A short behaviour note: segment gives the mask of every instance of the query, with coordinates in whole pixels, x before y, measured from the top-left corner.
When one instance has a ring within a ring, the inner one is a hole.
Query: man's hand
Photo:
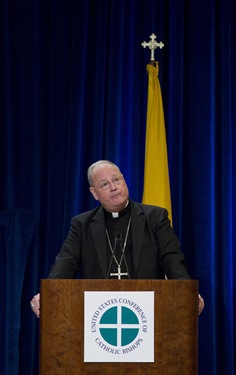
[[[40,295],[38,292],[38,294],[34,296],[30,302],[30,305],[32,310],[36,315],[39,319],[40,315]]]
[[[204,308],[204,299],[202,298],[200,294],[198,294],[199,305],[198,308],[198,314],[200,315],[202,312]]]

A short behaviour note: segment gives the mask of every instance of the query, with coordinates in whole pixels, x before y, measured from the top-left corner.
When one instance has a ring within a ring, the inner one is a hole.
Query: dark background
[[[118,164],[125,176],[133,200],[142,201],[147,93],[146,65],[150,58],[150,51],[141,47],[153,31],[166,46],[154,54],[159,65],[166,126],[174,228],[180,238],[191,276],[199,280],[200,293],[205,297],[206,307],[199,320],[199,375],[233,375],[235,371],[235,221],[236,135],[235,110],[236,64],[235,49],[236,21],[235,2],[228,0],[172,0],[56,0],[2,0],[0,4],[0,72],[1,76],[0,91],[1,98],[0,119],[0,239],[1,253],[0,270],[1,302],[0,373],[4,375],[36,375],[38,371],[38,321],[30,310],[29,301],[39,290],[39,279],[47,277],[51,265],[67,233],[72,216],[93,207],[95,203],[89,193],[86,175],[88,166],[97,159],[106,158]]]

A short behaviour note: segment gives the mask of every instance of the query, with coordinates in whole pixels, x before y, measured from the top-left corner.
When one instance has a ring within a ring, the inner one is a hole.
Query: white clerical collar
[[[120,213],[118,212],[111,212],[112,217],[114,218],[118,218],[120,215]],[[129,200],[127,200],[127,202],[123,210],[122,211],[128,206],[129,202]]]
[[[111,213],[113,218],[115,218],[119,217],[119,212],[113,212]]]

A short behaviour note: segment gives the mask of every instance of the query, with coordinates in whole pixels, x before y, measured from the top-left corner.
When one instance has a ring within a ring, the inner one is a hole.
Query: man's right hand
[[[40,315],[40,295],[38,292],[38,294],[34,296],[30,302],[30,305],[32,310],[36,315],[39,319]]]

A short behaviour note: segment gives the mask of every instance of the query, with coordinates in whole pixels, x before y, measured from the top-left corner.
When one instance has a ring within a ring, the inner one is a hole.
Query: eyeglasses
[[[94,185],[92,186],[97,187],[102,190],[107,190],[110,186],[111,183],[112,183],[116,186],[117,186],[121,183],[122,179],[122,176],[118,177],[114,177],[110,182],[108,181],[106,181],[102,183],[99,185]]]

